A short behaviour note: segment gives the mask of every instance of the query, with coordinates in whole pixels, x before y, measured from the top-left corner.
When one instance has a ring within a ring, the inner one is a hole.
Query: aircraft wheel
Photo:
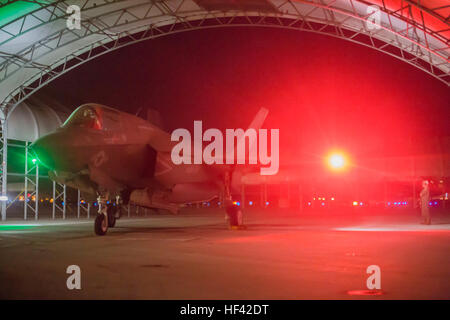
[[[231,228],[234,228],[239,227],[243,225],[243,213],[240,207],[238,206],[236,206],[232,205],[234,206],[228,206],[226,209],[227,214],[229,218],[229,224]]]
[[[110,227],[111,228],[115,226],[116,222],[116,216],[115,218],[116,211],[116,207],[113,206],[109,206],[107,210],[108,218],[108,227]]]
[[[106,218],[104,214],[98,214],[95,220],[94,228],[96,234],[101,236],[106,234],[108,228],[108,224],[106,220]]]

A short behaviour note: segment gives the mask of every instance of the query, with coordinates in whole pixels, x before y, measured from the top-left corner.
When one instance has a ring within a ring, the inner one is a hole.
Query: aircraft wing
[[[174,141],[171,141],[171,135],[158,127],[152,124],[151,124],[148,141],[148,144],[154,149],[159,152],[168,152],[170,153],[172,149],[178,142]],[[265,108],[261,108],[256,115],[250,124],[248,129],[253,129],[258,130],[260,129],[268,114],[268,110]],[[248,146],[251,148],[253,146]]]
[[[174,141],[171,141],[171,135],[168,133],[157,127],[153,125],[149,128],[150,131],[148,137],[148,145],[158,152],[166,152],[170,153],[172,149],[176,144],[178,142]]]

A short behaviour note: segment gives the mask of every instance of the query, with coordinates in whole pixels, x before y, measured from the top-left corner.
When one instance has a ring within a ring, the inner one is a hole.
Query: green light
[[[35,158],[32,159],[33,164],[35,164],[37,161],[37,159]]]
[[[0,8],[0,27],[10,22],[31,12],[41,7],[38,3],[44,4],[50,3],[50,1],[46,1],[42,0],[43,1],[36,1],[37,3],[33,3],[25,1],[19,1],[13,2],[4,6]]]
[[[31,229],[37,227],[34,225],[0,225],[0,231],[9,231],[22,230]]]

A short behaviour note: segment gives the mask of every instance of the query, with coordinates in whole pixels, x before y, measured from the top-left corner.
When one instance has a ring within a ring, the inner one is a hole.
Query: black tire
[[[241,209],[237,206],[233,206],[235,205],[231,206],[228,206],[226,209],[227,214],[229,218],[229,224],[231,227],[238,226],[242,225],[242,213]]]
[[[107,210],[108,218],[108,227],[112,228],[115,227],[116,221],[116,216],[115,218],[116,211],[116,207],[114,206],[108,206]]]
[[[108,227],[105,220],[106,220],[104,214],[98,214],[95,220],[94,229],[96,234],[100,236],[106,235]]]

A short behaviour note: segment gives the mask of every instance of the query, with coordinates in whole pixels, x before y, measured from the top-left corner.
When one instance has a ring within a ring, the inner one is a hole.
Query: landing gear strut
[[[229,225],[230,230],[237,230],[246,229],[243,223],[243,212],[241,208],[238,203],[234,202],[232,199],[230,188],[230,174],[227,172],[225,176],[225,193],[224,197],[225,197],[224,201],[227,218]]]
[[[95,220],[94,228],[96,235],[106,235],[108,228],[114,227],[116,223],[116,220],[120,218],[121,214],[121,204],[120,197],[116,197],[115,205],[108,204],[108,195],[106,196],[99,196],[97,200],[99,208],[97,216]]]
[[[232,204],[226,206],[226,212],[228,217],[229,225],[230,229],[236,230],[237,229],[245,229],[245,227],[243,224],[243,212],[241,208],[237,205],[232,203]]]

